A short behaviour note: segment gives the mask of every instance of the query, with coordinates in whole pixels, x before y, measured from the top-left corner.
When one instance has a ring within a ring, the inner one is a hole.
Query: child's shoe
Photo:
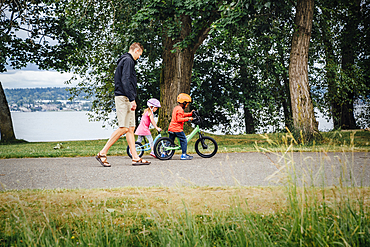
[[[181,156],[181,160],[190,160],[194,157],[187,154],[182,154]]]
[[[155,152],[152,152],[149,154],[155,158],[157,158],[155,154],[153,153]]]

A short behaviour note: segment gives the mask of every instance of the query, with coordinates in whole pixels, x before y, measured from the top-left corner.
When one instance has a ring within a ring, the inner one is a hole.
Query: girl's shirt
[[[175,107],[173,111],[171,121],[169,126],[168,131],[177,132],[182,132],[183,130],[183,124],[188,121],[188,118],[184,118],[192,116],[192,113],[184,113],[184,112],[183,108],[179,105]]]
[[[139,125],[135,132],[136,135],[140,135],[144,136],[147,135],[151,135],[151,133],[149,129],[149,126],[151,122],[149,114],[150,111],[146,111],[143,115],[142,117]]]

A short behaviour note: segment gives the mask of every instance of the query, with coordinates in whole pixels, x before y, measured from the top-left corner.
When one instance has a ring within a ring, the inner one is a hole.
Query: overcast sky
[[[2,84],[3,88],[8,88],[6,89],[15,88],[25,88],[48,87],[69,87],[72,85],[67,85],[63,83],[68,80],[72,77],[72,73],[62,73],[54,71],[46,71],[38,70],[37,66],[33,65],[28,65],[27,67],[20,70],[12,70],[8,68],[8,72],[0,73],[0,80]]]

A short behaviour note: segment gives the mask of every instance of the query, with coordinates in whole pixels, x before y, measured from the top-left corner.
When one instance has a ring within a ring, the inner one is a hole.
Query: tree
[[[216,24],[219,28],[215,30],[200,49],[200,53],[196,56],[193,78],[196,82],[192,87],[192,95],[196,95],[196,99],[207,118],[207,122],[216,126],[219,121],[226,133],[232,128],[236,133],[243,129],[245,133],[253,133],[266,130],[267,126],[274,126],[278,131],[284,123],[288,126],[291,121],[291,115],[289,94],[288,69],[290,42],[292,21],[291,4],[279,2],[257,1],[251,3],[247,1],[238,1],[237,5],[224,6],[225,11],[222,19]],[[284,115],[279,114],[282,108]]]
[[[219,17],[218,8],[219,1],[214,0],[205,2],[200,0],[150,1],[144,1],[123,0],[113,4],[109,2],[101,2],[94,4],[89,1],[81,0],[71,2],[68,6],[67,16],[72,25],[77,26],[79,31],[84,33],[91,44],[80,49],[68,60],[68,64],[73,68],[73,72],[80,75],[83,79],[73,91],[74,95],[85,92],[94,97],[91,117],[97,120],[109,120],[108,113],[114,108],[113,95],[114,87],[112,79],[116,65],[115,61],[123,52],[127,51],[130,44],[135,41],[142,43],[144,47],[144,53],[139,64],[138,93],[138,105],[144,105],[146,100],[144,97],[160,97],[162,106],[159,112],[159,126],[168,126],[173,108],[176,104],[176,97],[181,92],[190,93],[191,76],[195,53],[206,37],[211,29],[211,24]],[[74,60],[80,58],[87,62],[81,66],[74,64]],[[159,79],[155,81],[145,73],[149,73]]]
[[[348,1],[348,10],[349,14],[345,17],[346,19],[346,24],[343,31],[342,36],[341,48],[342,54],[342,59],[341,64],[343,72],[342,80],[346,80],[347,88],[341,92],[343,94],[347,96],[344,102],[341,102],[341,109],[340,126],[344,129],[357,129],[356,122],[354,116],[354,107],[355,91],[354,84],[352,81],[354,78],[353,73],[355,62],[355,53],[357,49],[357,43],[359,31],[359,24],[360,0],[356,0],[354,1]]]
[[[355,115],[355,104],[366,106],[369,93],[367,80],[368,60],[367,40],[369,36],[366,21],[369,17],[369,10],[367,12],[366,1],[355,1],[339,0],[335,1],[319,0],[316,5],[317,11],[316,20],[314,28],[313,35],[316,53],[320,54],[315,63],[320,63],[320,57],[325,59],[321,67],[317,69],[318,73],[315,75],[317,79],[314,83],[314,89],[318,106],[324,110],[328,109],[333,120],[335,129],[356,129],[359,121],[363,127],[367,126],[361,123],[366,122],[366,116],[362,117],[359,114]]]
[[[318,133],[318,124],[315,118],[313,105],[310,93],[310,88],[308,80],[308,56],[309,46],[312,28],[312,23],[314,7],[314,0],[298,0],[296,8],[295,27],[292,40],[292,45],[290,55],[289,74],[290,92],[292,107],[293,122],[295,131],[302,131],[305,139],[311,139],[314,135]]]
[[[133,19],[135,15],[148,1],[143,1],[125,0],[114,3],[107,1],[102,1],[98,3],[94,3],[85,0],[69,1],[66,7],[65,17],[71,26],[85,35],[86,45],[77,48],[74,54],[66,58],[66,62],[73,73],[79,75],[80,78],[74,77],[67,83],[78,79],[78,83],[76,87],[70,89],[73,98],[84,93],[86,98],[92,99],[92,107],[89,116],[91,120],[98,121],[103,121],[112,126],[116,124],[116,119],[111,119],[110,114],[114,109],[114,75],[116,67],[116,61],[122,54],[128,51],[130,45],[134,42],[139,42],[143,44],[144,48],[144,52],[138,64],[138,97],[137,101],[139,113],[146,107],[146,102],[149,98],[154,97],[159,98],[159,85],[161,68],[158,61],[161,53],[161,48],[158,41],[154,39],[152,34],[156,32],[153,27],[142,25],[135,28],[132,27]],[[75,61],[86,61],[82,64]],[[137,119],[140,114],[136,114]]]
[[[135,18],[137,26],[144,25],[150,26],[155,25],[158,31],[154,35],[153,40],[159,40],[163,47],[162,54],[162,77],[160,82],[161,102],[161,107],[159,115],[159,125],[164,126],[168,126],[172,113],[172,111],[177,102],[176,98],[179,93],[190,93],[191,78],[194,59],[194,55],[199,47],[206,38],[211,29],[211,25],[221,16],[218,10],[219,0],[206,1],[200,0],[155,0],[149,2],[146,6],[139,11]]]
[[[322,12],[321,17],[319,20],[319,25],[318,29],[321,29],[321,38],[323,42],[325,54],[325,65],[326,69],[325,73],[325,78],[327,89],[327,94],[325,98],[329,103],[330,107],[331,115],[333,119],[334,129],[340,128],[340,107],[340,100],[337,93],[338,89],[337,85],[338,75],[338,63],[336,62],[335,51],[335,45],[333,39],[333,31],[336,30],[335,23],[333,23],[332,13],[329,10],[329,6],[327,7],[324,5],[321,12]],[[331,8],[335,6],[330,5]],[[333,3],[330,1],[331,5]]]
[[[5,95],[1,82],[0,83],[0,124],[1,140],[4,141],[11,141],[16,139],[15,136],[9,108]]]
[[[56,17],[58,13],[63,12],[63,1],[50,1],[38,0],[34,1],[20,0],[2,2],[0,6],[1,12],[1,16],[0,27],[1,31],[0,38],[0,72],[5,72],[7,63],[13,68],[19,69],[32,62],[38,65],[40,69],[49,69],[53,68],[59,70],[68,71],[64,58],[74,52],[74,48],[83,44],[83,35],[75,30],[67,26],[65,19],[61,16]],[[1,83],[0,84],[0,107],[1,113],[0,129],[2,141],[11,141],[15,139],[10,112]]]

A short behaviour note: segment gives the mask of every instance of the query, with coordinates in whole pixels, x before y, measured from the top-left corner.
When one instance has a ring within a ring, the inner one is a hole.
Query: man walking
[[[112,166],[107,161],[107,154],[109,149],[122,135],[126,134],[126,138],[132,155],[132,165],[149,165],[151,162],[141,159],[138,155],[135,148],[135,139],[134,135],[135,125],[135,110],[137,106],[135,100],[137,93],[137,83],[136,72],[134,67],[137,62],[136,60],[142,55],[143,47],[140,43],[133,43],[130,47],[129,51],[121,56],[118,61],[114,78],[115,84],[115,101],[118,124],[119,128],[113,132],[113,133],[102,150],[97,154],[96,158],[104,167],[108,167]]]

